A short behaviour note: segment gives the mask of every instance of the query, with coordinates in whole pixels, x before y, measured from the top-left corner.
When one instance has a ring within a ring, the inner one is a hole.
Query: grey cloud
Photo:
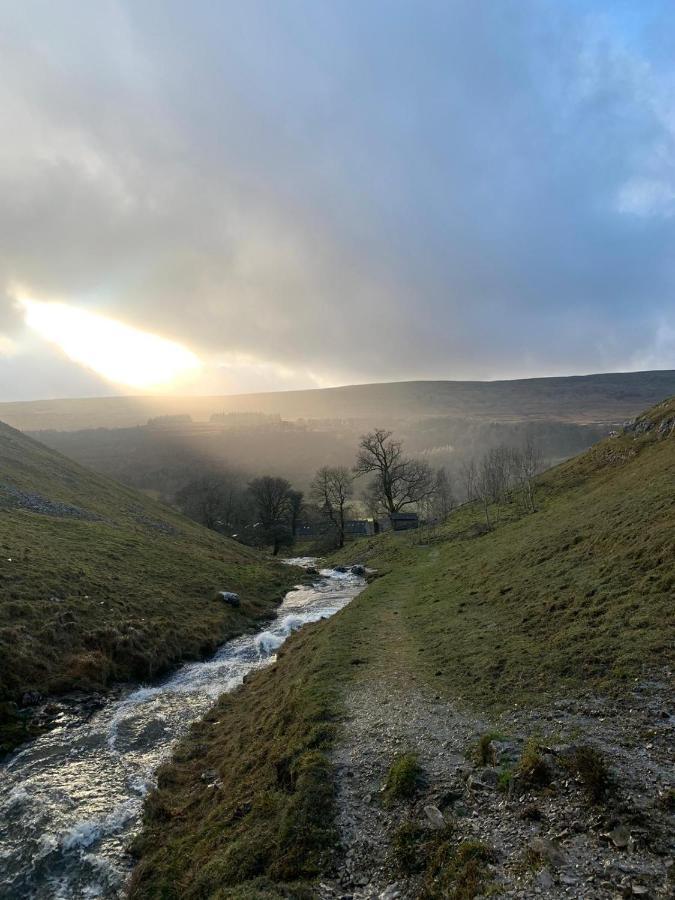
[[[674,219],[665,200],[675,188],[671,62],[653,36],[674,25],[668,4],[645,4],[642,15],[622,19],[613,5],[512,0],[501,3],[369,2],[202,3],[50,4],[5,5],[0,68],[6,145],[0,152],[0,280],[23,282],[45,297],[61,297],[189,343],[207,359],[243,353],[306,373],[341,381],[420,377],[485,377],[630,368],[649,358],[668,366],[668,328],[672,326]],[[18,336],[22,328],[15,318],[5,326]],[[82,391],[99,390],[82,377]]]

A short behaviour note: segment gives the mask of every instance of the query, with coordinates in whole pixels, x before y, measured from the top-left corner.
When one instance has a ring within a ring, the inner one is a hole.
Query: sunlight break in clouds
[[[109,381],[139,389],[155,389],[167,386],[175,387],[178,382],[197,376],[201,369],[201,361],[192,351],[177,343],[106,317],[61,302],[44,302],[31,299],[20,299],[19,304],[23,311],[26,324],[43,338],[56,345],[73,361],[91,369]]]

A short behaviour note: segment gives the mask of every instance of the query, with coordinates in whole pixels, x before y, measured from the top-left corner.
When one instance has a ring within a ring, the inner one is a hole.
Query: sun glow
[[[26,324],[43,338],[59,347],[73,361],[91,369],[109,381],[140,389],[161,388],[194,377],[201,369],[201,362],[193,352],[179,344],[106,317],[61,302],[46,302],[23,298],[18,302],[23,309]]]

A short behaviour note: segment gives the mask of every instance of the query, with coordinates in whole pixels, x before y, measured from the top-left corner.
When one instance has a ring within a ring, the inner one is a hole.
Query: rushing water
[[[289,591],[268,629],[229,641],[208,661],[184,666],[163,683],[136,689],[112,700],[86,722],[66,716],[52,730],[35,740],[0,767],[0,898],[59,900],[97,897],[120,898],[131,864],[124,850],[140,825],[144,797],[154,783],[154,771],[193,722],[204,715],[219,694],[237,687],[248,672],[269,664],[288,635],[303,625],[335,614],[365,586],[363,578],[324,569],[314,585]],[[309,567],[315,560],[305,558],[288,561]]]

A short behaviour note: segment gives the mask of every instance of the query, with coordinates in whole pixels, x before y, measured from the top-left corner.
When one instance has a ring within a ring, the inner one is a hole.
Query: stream
[[[334,615],[366,586],[363,577],[323,569],[313,585],[290,590],[266,629],[228,641],[207,661],[186,665],[159,684],[131,689],[109,701],[86,721],[64,714],[54,727],[0,764],[0,899],[71,900],[75,898],[120,898],[133,863],[125,849],[140,829],[144,797],[154,785],[154,772],[194,721],[202,717],[221,693],[235,689],[247,673],[274,662],[276,651],[291,633],[307,623]],[[314,558],[297,558],[286,562],[307,567],[315,564]]]

